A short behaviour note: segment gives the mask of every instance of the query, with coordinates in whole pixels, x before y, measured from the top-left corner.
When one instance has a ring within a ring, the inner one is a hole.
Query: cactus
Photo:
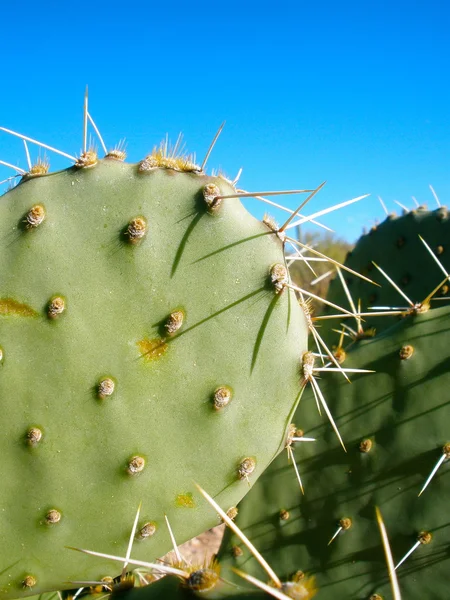
[[[253,589],[236,589],[232,590],[230,586],[224,586],[225,589],[219,590],[214,593],[202,592],[197,595],[188,587],[172,576],[167,576],[149,585],[138,588],[132,588],[128,590],[114,592],[110,595],[111,600],[192,600],[199,597],[211,599],[246,600],[266,600],[271,597],[264,592]],[[299,595],[298,600],[310,600],[306,597],[303,597]]]
[[[185,559],[178,548],[169,523],[167,525],[171,533],[176,560],[172,566],[167,566],[169,557],[162,560],[162,564],[140,563],[142,569],[134,575],[123,575],[115,580],[92,587],[83,593],[93,599],[103,592],[108,592],[102,596],[109,596],[113,600],[146,600],[164,598],[178,599],[200,597],[213,599],[218,598],[240,600],[251,598],[257,599],[267,597],[261,590],[283,600],[311,600],[317,592],[313,577],[305,580],[304,573],[298,572],[288,582],[282,582],[246,536],[240,531],[233,521],[237,513],[237,509],[225,512],[207,492],[197,485],[198,490],[204,498],[220,516],[227,525],[232,528],[257,558],[272,580],[269,585],[252,579],[249,575],[236,571],[241,577],[260,588],[255,595],[255,590],[233,584],[221,577],[221,566],[214,555],[208,560],[206,556],[202,565]],[[153,572],[164,571],[166,575],[162,578],[155,578]],[[133,560],[130,564],[138,564]],[[119,556],[116,560],[123,560]]]
[[[376,288],[365,281],[350,274],[346,274],[345,281],[356,306],[359,300],[363,311],[372,306],[405,307],[407,302],[394,287],[390,285],[374,264],[379,265],[414,304],[423,302],[435,287],[440,286],[436,297],[448,295],[449,287],[448,282],[439,286],[445,276],[420,239],[421,236],[444,268],[446,272],[450,272],[450,247],[447,241],[450,237],[450,224],[447,208],[443,206],[433,211],[429,211],[422,207],[407,213],[400,217],[389,215],[382,224],[375,226],[358,240],[354,249],[348,253],[345,264],[356,271],[369,277],[382,287]],[[373,329],[379,332],[391,326],[398,320],[398,316],[366,316],[362,325],[367,332]],[[335,277],[330,284],[327,299],[337,304],[345,307],[349,305],[344,288],[339,277]],[[326,340],[333,343],[337,341],[337,335],[330,330],[336,327],[336,321],[323,321],[321,330]],[[325,315],[334,312],[328,305],[322,310]],[[432,307],[442,306],[443,301],[432,301]]]
[[[96,580],[120,572],[114,561],[89,557],[65,548],[70,545],[122,556],[126,548],[132,517],[139,503],[143,502],[133,553],[134,558],[156,559],[167,551],[171,542],[162,521],[167,513],[181,543],[218,522],[216,516],[200,502],[192,481],[199,480],[227,507],[236,505],[284,445],[286,429],[301,392],[299,362],[307,347],[307,326],[293,291],[284,288],[288,277],[284,264],[283,244],[277,235],[245,210],[232,183],[223,176],[210,177],[188,157],[175,157],[162,147],[137,164],[125,164],[118,149],[99,161],[93,151],[83,152],[74,167],[51,175],[31,170],[16,187],[0,199],[0,241],[2,268],[0,295],[0,395],[2,399],[2,466],[1,507],[0,598],[7,599],[74,587],[73,581]]]
[[[115,591],[110,596],[111,600],[192,600],[199,597],[211,599],[217,598],[235,600],[261,600],[269,597],[262,592],[255,594],[254,590],[245,591],[241,590],[230,591],[230,586],[227,586],[227,591],[217,591],[214,593],[202,592],[198,595],[186,585],[182,583],[179,579],[173,576],[166,576],[150,585]]]
[[[375,373],[353,375],[351,385],[332,373],[324,375],[322,385],[337,425],[347,447],[347,453],[343,452],[328,424],[321,423],[311,393],[305,393],[293,420],[308,435],[317,439],[314,443],[297,443],[296,454],[305,494],[301,496],[293,470],[285,455],[278,456],[240,505],[236,523],[252,539],[279,576],[286,578],[298,570],[315,577],[321,600],[351,598],[379,600],[391,598],[388,575],[376,520],[375,506],[379,506],[384,517],[397,570],[397,575],[404,597],[413,600],[424,598],[442,599],[447,596],[448,522],[446,506],[450,491],[446,461],[450,455],[450,438],[447,425],[447,401],[445,391],[450,384],[448,330],[450,323],[450,307],[446,306],[416,315],[412,314],[374,338],[358,341],[347,354],[344,365],[371,368]],[[232,578],[231,565],[264,580],[261,568],[235,535],[228,531],[219,555],[225,578]]]

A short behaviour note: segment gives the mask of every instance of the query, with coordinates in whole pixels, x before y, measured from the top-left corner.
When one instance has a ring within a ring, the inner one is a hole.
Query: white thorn
[[[287,449],[288,457],[291,459],[295,472],[299,485],[301,491],[304,496],[304,490],[302,482],[297,466],[293,452],[292,447],[287,445]]]
[[[392,589],[393,595],[394,600],[401,600],[401,596],[396,574],[395,572],[393,559],[388,537],[387,533],[382,517],[380,510],[375,506],[377,522],[379,527],[383,545]]]
[[[225,124],[225,121],[223,121],[215,135],[209,147],[201,166],[200,171],[204,171],[206,164],[211,153],[218,139],[220,134],[222,131]]]
[[[430,254],[446,277],[450,278],[449,274],[446,271],[444,267],[430,247],[420,234],[419,233],[419,237],[422,242]]]
[[[337,530],[330,540],[327,545],[329,546],[334,540],[343,529],[342,525],[341,527],[340,525]]]
[[[331,306],[353,317],[354,314],[339,306],[327,300],[316,295],[293,284],[285,284],[289,288],[311,297],[323,303]]]
[[[312,286],[316,285],[316,284],[333,274],[334,270],[330,270],[311,281],[310,284]]]
[[[32,165],[29,151],[28,146],[26,140],[23,140],[24,145],[26,154],[27,162],[29,171],[31,171]]]
[[[295,257],[294,255],[285,256],[287,267],[290,267],[293,261],[296,260],[300,260],[304,262],[305,264],[313,274],[316,278],[318,276],[317,275],[312,267],[309,263],[310,257],[303,256],[301,252],[298,249],[298,248],[289,242],[287,242],[293,249],[295,253]],[[283,235],[285,234],[280,234]]]
[[[317,212],[307,217],[304,217],[295,222],[290,224],[286,229],[289,229],[293,227],[299,226],[311,220],[339,209],[368,197],[371,194],[365,194],[365,195],[343,202],[323,210]]]
[[[312,247],[302,243],[295,239],[287,236],[286,239],[293,244],[297,245],[301,247],[309,249],[311,252],[326,259],[331,263],[338,266],[356,276],[378,287],[382,287],[370,279],[342,264],[332,258],[328,257]]]
[[[242,541],[274,582],[277,587],[281,587],[281,583],[278,577],[266,561],[250,541],[234,522],[233,522],[223,510],[210,495],[197,484],[195,485],[199,491],[208,502],[218,513],[224,521]]]
[[[141,566],[160,571],[161,572],[180,576],[184,578],[188,578],[189,574],[183,570],[167,566],[162,564],[157,563],[153,563],[137,560],[131,559],[127,562],[132,565]],[[78,551],[89,555],[121,562],[126,561],[125,557],[122,557],[98,552],[72,547],[67,548]]]
[[[216,196],[215,198],[216,200],[223,199],[247,197],[253,197],[265,195],[286,195],[304,193],[311,191],[309,190],[288,190],[286,191],[269,191],[247,192],[241,192],[239,191],[233,194]]]
[[[410,307],[414,307],[414,304],[389,276],[373,261],[372,262],[374,265],[383,275],[391,284],[402,296],[408,303]]]
[[[247,581],[253,584],[270,595],[280,600],[291,600],[291,598],[282,592],[278,589],[271,586],[259,580],[254,577],[243,572],[233,567],[232,568],[233,572]]]
[[[340,349],[342,347],[343,337],[348,337],[351,339],[353,339],[351,335],[343,330],[333,329],[332,330],[332,331],[337,333],[340,334],[341,338],[341,340],[339,345]]]
[[[324,367],[322,368],[314,368],[313,371],[326,372],[331,371],[336,372],[336,371],[340,372],[341,370],[345,372],[356,373],[373,373],[376,371],[363,369],[353,368],[344,368],[340,369],[333,367]]]
[[[95,132],[98,137],[102,147],[105,154],[105,156],[108,152],[106,146],[98,128],[97,127],[92,117],[88,111],[87,115],[90,122]]]
[[[289,213],[292,215],[293,211],[287,207],[271,201],[267,199],[262,196],[255,196],[255,199],[259,200],[274,207]]]
[[[299,251],[299,249],[296,250],[301,254],[302,254],[308,251],[309,249],[312,253],[313,252],[315,251],[313,249],[317,247],[318,244],[317,243],[313,243],[315,244],[302,245],[302,247]],[[295,245],[291,243],[291,247],[295,247]],[[326,258],[324,255],[322,256],[325,258]]]
[[[412,198],[417,208],[418,207],[420,206],[418,201],[417,200],[413,195]]]
[[[341,282],[343,288],[348,300],[353,313],[357,314],[357,311],[352,297],[347,284],[342,274],[341,269],[337,266],[337,272]],[[357,327],[357,332],[362,332],[361,319],[355,316]]]
[[[421,542],[418,540],[412,547],[404,556],[395,567],[394,570],[394,571],[398,569],[398,568],[415,550],[416,549],[421,545]]]
[[[243,168],[241,167],[238,172],[235,178],[232,183],[234,185],[236,185],[238,182],[242,174],[243,170]]]
[[[169,533],[173,547],[174,552],[176,556],[177,560],[180,564],[186,563],[185,559],[182,556],[180,552],[171,527],[168,519],[167,515],[164,515],[166,523]]]
[[[286,257],[286,260],[293,261],[302,260],[300,261],[323,262],[328,262],[328,260],[324,258],[316,257],[298,256],[294,256],[290,255]]]
[[[319,415],[320,416],[322,416],[319,399],[315,388],[312,384],[311,386],[315,400]]]
[[[323,188],[327,181],[325,181],[311,192],[309,196],[306,198],[284,223],[279,230],[280,233],[293,226],[295,226],[291,222],[292,220],[307,203]],[[313,218],[319,215],[312,215],[311,218]]]
[[[338,369],[348,382],[350,382],[349,378],[347,376],[341,366],[336,359],[336,358],[329,349],[326,345],[326,344],[318,332],[316,331],[315,333],[321,345],[329,358]]]
[[[394,200],[395,203],[401,207],[404,211],[409,212],[410,212],[408,208],[407,207],[396,200]]]
[[[342,327],[346,329],[356,338],[358,335],[358,333],[349,326],[344,323],[342,323]]]
[[[30,142],[57,153],[75,162],[78,160],[76,158],[53,147],[47,145],[31,138],[18,133],[3,127],[0,127],[0,130],[10,134],[19,138]],[[17,167],[12,167],[15,168]]]
[[[420,497],[425,490],[428,485],[431,481],[434,475],[435,475],[439,468],[444,462],[448,457],[446,453],[444,453],[440,458],[432,470],[428,478],[427,479],[418,495]]]
[[[14,179],[19,176],[20,176],[20,174],[16,174],[18,175],[11,176],[1,181],[0,180],[0,185],[1,185]]]
[[[388,215],[389,215],[387,208],[384,202],[380,196],[378,196],[378,198],[387,216]]]
[[[122,570],[122,579],[126,573],[126,567],[127,569],[129,559],[131,555],[131,552],[135,536],[139,517],[142,503],[140,503],[137,510],[128,544],[126,555]]]
[[[181,131],[178,135],[176,142],[172,150],[171,156],[172,158],[176,156],[177,152],[182,140],[182,135]]]
[[[17,171],[19,174],[24,175],[26,174],[26,171],[22,169],[4,161],[0,160],[0,164],[11,168]]]
[[[310,380],[313,387],[315,387],[316,391],[318,395],[322,405],[339,440],[339,441],[343,448],[346,453],[347,451],[341,436],[334,420],[328,408],[327,404],[318,384],[313,376]]]
[[[139,587],[144,586],[148,583],[147,582],[145,578],[141,572],[139,570],[135,569],[134,572],[138,576],[140,585]]]
[[[95,580],[90,581],[86,580],[87,581],[75,581],[71,580],[71,581],[66,582],[69,583],[73,586],[81,586],[86,587],[100,585],[107,588],[111,590],[111,585],[110,585],[104,581],[93,581]]]
[[[83,153],[85,154],[87,151],[87,138],[88,116],[88,86],[86,86],[85,94],[84,99],[83,123]]]
[[[294,211],[282,205],[270,201],[262,196],[255,196],[255,198],[261,201],[291,214],[293,214]],[[316,225],[328,231],[333,232],[334,230],[327,226],[315,220],[311,220],[311,223]]]
[[[388,310],[390,309],[381,312],[363,313],[358,313],[358,316],[377,316],[394,315],[403,314],[407,308],[402,309],[398,308],[399,309]]]
[[[409,310],[410,307],[394,306],[370,306],[366,308],[370,311],[376,310],[377,311],[402,311]],[[372,313],[364,313],[368,315],[374,314]]]
[[[432,185],[430,183],[429,187],[437,203],[438,207],[441,207],[441,204],[435,191]]]
[[[313,335],[314,341],[319,352],[318,354],[322,362],[323,365],[324,363],[324,356],[321,352],[321,346],[320,342],[318,338],[316,329],[312,326],[313,327],[309,327],[309,329],[312,335]],[[318,402],[316,397],[316,401],[318,408],[319,415],[321,415],[320,405]]]
[[[167,132],[165,137],[164,148],[163,153],[164,151],[164,156],[168,157],[168,153],[169,139],[168,132]]]

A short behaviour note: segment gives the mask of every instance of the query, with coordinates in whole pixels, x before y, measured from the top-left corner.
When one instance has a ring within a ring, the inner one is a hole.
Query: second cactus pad
[[[180,543],[219,521],[195,492],[194,480],[207,488],[223,506],[234,506],[283,446],[286,430],[300,393],[300,361],[307,344],[307,327],[293,293],[279,285],[276,266],[285,263],[281,240],[247,212],[237,198],[219,199],[236,191],[226,179],[144,163],[139,166],[106,159],[89,168],[75,168],[26,180],[0,199],[0,338],[1,356],[0,369],[2,485],[0,491],[0,598],[17,597],[54,589],[73,588],[73,582],[118,575],[121,564],[77,553],[65,547],[73,546],[124,556],[137,507],[143,502],[132,557],[153,560],[171,548],[163,517],[166,513]]]
[[[359,341],[348,353],[343,366],[370,369],[373,373],[353,374],[351,385],[336,373],[323,374],[322,389],[347,448],[345,454],[329,425],[321,425],[312,393],[305,393],[294,420],[309,435],[317,439],[312,443],[298,442],[296,452],[305,494],[301,494],[295,475],[285,456],[280,455],[270,466],[240,505],[236,523],[254,543],[280,578],[286,580],[300,570],[304,571],[304,582],[314,578],[319,598],[326,600],[349,598],[372,600],[392,598],[387,567],[374,507],[379,507],[386,527],[403,597],[413,600],[446,598],[448,594],[448,519],[450,436],[447,420],[449,416],[447,390],[450,384],[448,332],[450,323],[450,307],[443,307],[417,315],[411,315],[370,340]],[[226,578],[233,577],[226,567],[234,566],[264,580],[265,573],[236,536],[228,533],[219,557]]]
[[[356,306],[361,302],[361,309],[365,312],[370,307],[408,307],[407,301],[383,275],[376,267],[375,262],[391,278],[394,283],[414,304],[423,302],[445,277],[435,259],[436,258],[448,273],[450,269],[450,222],[446,206],[432,211],[419,208],[400,217],[392,215],[358,240],[354,249],[349,253],[345,262],[346,266],[370,278],[382,287],[376,287],[364,280],[349,274],[345,275],[346,284]],[[394,324],[399,318],[395,316],[366,316],[362,324],[365,330],[369,330],[373,327],[379,332]],[[327,298],[334,303],[349,309],[349,302],[340,280],[337,276],[331,283]],[[441,299],[430,302],[433,309],[449,303],[442,298],[449,296],[448,282],[436,290],[436,297]],[[339,336],[330,330],[336,328],[336,321],[324,321],[322,331],[329,342],[337,342]],[[435,257],[431,256],[419,236],[424,240]],[[329,313],[333,310],[325,305],[324,314]]]

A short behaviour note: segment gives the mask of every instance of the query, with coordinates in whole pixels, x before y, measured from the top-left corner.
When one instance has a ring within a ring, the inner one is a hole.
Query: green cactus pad
[[[150,584],[139,587],[127,587],[120,584],[115,588],[110,596],[110,600],[194,600],[200,598],[204,598],[208,600],[267,600],[273,596],[240,578],[241,585],[231,584],[225,580],[220,581],[214,589],[206,591],[194,590],[190,584],[190,580],[184,581],[177,577],[169,575]],[[312,600],[315,594],[310,594],[307,589],[299,583],[295,589],[290,586],[283,588],[283,592],[294,600]]]
[[[267,599],[270,597],[262,592],[255,594],[254,589],[247,592],[233,588],[230,585],[222,584],[216,590],[208,592],[196,592],[190,589],[178,578],[174,576],[167,576],[149,585],[141,587],[135,587],[128,590],[123,590],[115,591],[110,595],[111,600],[191,600],[202,598],[209,600],[229,599],[236,600],[259,600],[263,598]]]
[[[73,581],[95,580],[122,571],[119,562],[86,556],[65,547],[70,546],[124,556],[137,507],[143,502],[138,528],[153,534],[137,536],[132,557],[153,560],[171,548],[163,514],[167,514],[180,544],[219,521],[195,492],[194,480],[208,489],[225,507],[236,505],[283,446],[287,426],[300,394],[300,359],[307,346],[307,330],[303,314],[289,289],[277,294],[270,275],[273,265],[284,262],[281,240],[246,211],[237,198],[227,198],[212,209],[205,201],[204,186],[212,184],[225,196],[236,192],[225,178],[147,165],[148,170],[108,159],[91,166],[27,179],[0,199],[1,280],[0,285],[0,369],[2,485],[0,491],[0,598],[9,598],[74,587]],[[224,387],[231,391],[229,402],[216,408],[214,401],[217,390]],[[36,579],[33,586],[23,585],[27,575]]]
[[[316,442],[296,444],[295,453],[305,492],[303,497],[285,453],[275,460],[240,505],[236,523],[253,542],[280,578],[287,578],[300,569],[315,578],[318,590],[317,598],[328,600],[351,598],[366,600],[375,597],[392,598],[386,563],[375,513],[375,506],[379,507],[388,533],[395,565],[416,542],[421,531],[431,533],[431,539],[423,535],[423,542],[396,571],[403,597],[412,600],[430,599],[439,600],[448,596],[449,541],[448,499],[450,495],[450,474],[444,449],[450,441],[448,394],[450,383],[450,348],[449,343],[450,307],[442,307],[423,314],[408,317],[373,339],[358,342],[347,355],[345,366],[376,370],[374,374],[352,374],[350,385],[337,373],[321,374],[321,386],[348,450],[345,454],[328,422],[320,421],[310,389],[304,394],[294,420],[307,436],[316,437]],[[234,577],[228,567],[235,566],[265,581],[268,577],[235,535],[228,532],[219,555],[224,577]],[[420,497],[419,493],[441,456],[444,461]],[[242,553],[233,551],[234,545],[242,549]],[[329,543],[340,526],[340,533]]]
[[[447,209],[442,207],[433,211],[418,209],[399,217],[393,215],[361,237],[352,251],[348,255],[344,265],[382,285],[377,287],[349,273],[345,273],[344,277],[355,304],[360,300],[363,312],[370,306],[406,307],[407,302],[376,268],[373,263],[378,264],[410,299],[414,303],[423,301],[434,288],[442,282],[445,276],[420,240],[419,235],[424,239],[446,270],[450,272],[450,222]],[[331,281],[327,297],[330,301],[349,310],[349,303],[340,280],[337,277]],[[379,332],[394,324],[399,317],[365,317],[362,325],[366,331],[373,327]],[[322,321],[321,332],[329,342],[337,342],[338,335],[330,330],[338,326],[338,320]],[[443,285],[435,297],[449,296],[449,285]],[[335,309],[325,306],[323,310],[324,314],[336,313]],[[432,307],[441,307],[445,301],[432,301]],[[354,321],[347,319],[347,324],[354,328]]]

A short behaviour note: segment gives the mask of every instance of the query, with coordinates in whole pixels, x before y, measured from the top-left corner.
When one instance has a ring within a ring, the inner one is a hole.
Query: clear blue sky
[[[176,2],[30,2],[26,0],[18,4],[0,4],[2,80],[0,100],[0,124],[39,139],[73,154],[80,152],[83,93],[87,83],[90,91],[90,110],[109,146],[126,137],[130,161],[140,159],[168,133],[173,141],[182,130],[188,147],[201,160],[219,124],[226,119],[226,126],[209,162],[209,168],[221,166],[231,177],[243,166],[241,185],[249,190],[315,187],[325,179],[329,183],[311,205],[311,212],[367,192],[373,196],[323,221],[350,240],[356,240],[363,227],[384,216],[376,196],[381,195],[390,208],[394,199],[413,207],[412,195],[435,206],[428,185],[432,183],[443,203],[450,203],[450,3],[444,0],[415,1],[269,2]],[[19,141],[0,133],[0,158],[26,168],[23,149]],[[246,204],[253,213],[261,217],[266,208],[255,201]],[[69,164],[51,155],[53,170]],[[292,208],[298,203],[295,196],[282,201]],[[0,166],[0,181],[11,172]]]

